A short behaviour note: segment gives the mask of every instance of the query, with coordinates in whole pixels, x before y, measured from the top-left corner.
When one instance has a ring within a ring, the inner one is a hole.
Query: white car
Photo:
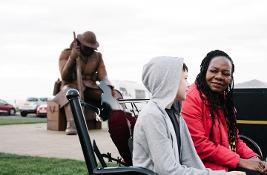
[[[28,97],[30,98],[27,98],[25,102],[20,105],[19,106],[19,110],[22,117],[26,117],[28,113],[29,114],[31,113],[36,114],[37,107],[41,104],[41,100],[38,98],[32,97]]]

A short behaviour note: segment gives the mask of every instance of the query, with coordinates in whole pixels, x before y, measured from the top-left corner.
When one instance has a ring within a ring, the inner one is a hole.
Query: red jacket
[[[187,124],[193,140],[196,149],[205,166],[214,170],[226,170],[226,171],[230,168],[236,168],[239,161],[240,157],[246,159],[250,158],[257,155],[238,137],[236,143],[236,152],[231,151],[229,148],[228,135],[228,131],[226,121],[222,110],[218,110],[218,114],[215,114],[215,123],[213,127],[213,135],[211,139],[209,138],[212,121],[210,114],[210,110],[208,106],[206,101],[202,99],[196,85],[195,84],[190,87],[187,93],[186,99],[182,105],[182,114]]]

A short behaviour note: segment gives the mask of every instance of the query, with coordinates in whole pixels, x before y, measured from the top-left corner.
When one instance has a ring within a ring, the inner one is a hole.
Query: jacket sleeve
[[[164,116],[160,116],[150,113],[150,117],[145,117],[144,124],[142,128],[143,132],[142,132],[145,136],[146,137],[150,153],[154,164],[155,170],[158,174],[162,174],[175,175],[179,174],[196,175],[224,175],[225,173],[226,172],[218,171],[211,171],[207,169],[199,169],[182,165],[178,162],[177,162],[175,157],[174,154],[172,144],[172,140],[168,135],[168,131],[167,127],[166,122],[163,118],[164,118]],[[138,143],[141,144],[143,143]]]
[[[231,151],[230,149],[218,144],[216,144],[213,142],[206,136],[204,122],[204,118],[203,114],[204,114],[202,107],[204,103],[198,93],[199,92],[195,93],[191,92],[193,93],[188,93],[188,94],[185,101],[183,102],[182,107],[182,115],[184,118],[187,124],[196,149],[201,159],[205,162],[204,160],[208,161],[209,162],[214,162],[214,163],[232,168],[236,168],[239,161],[240,157],[239,155]]]
[[[72,74],[75,70],[75,60],[71,59],[69,59],[70,54],[71,50],[70,49],[66,49],[64,50],[63,50],[60,56],[59,61],[59,69],[61,76],[62,80],[68,81],[72,78]]]
[[[102,58],[102,54],[101,53],[97,53],[99,58],[99,62],[97,70],[98,74],[98,78],[101,82],[101,80],[106,80],[108,79],[107,74],[107,73],[104,62]]]
[[[240,139],[239,135],[238,134],[237,143],[236,150],[238,154],[239,154],[241,158],[246,159],[248,159],[255,156],[260,156],[258,155],[254,152]]]

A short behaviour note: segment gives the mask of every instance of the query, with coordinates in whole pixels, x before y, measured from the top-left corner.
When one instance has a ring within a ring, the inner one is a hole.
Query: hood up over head
[[[148,90],[151,94],[152,95],[151,100],[155,102],[161,107],[164,109],[166,108],[170,108],[176,96],[178,90],[181,77],[183,62],[183,58],[164,56],[160,56],[162,57],[156,57],[151,59],[148,63],[144,65],[143,69],[142,78],[143,83]]]

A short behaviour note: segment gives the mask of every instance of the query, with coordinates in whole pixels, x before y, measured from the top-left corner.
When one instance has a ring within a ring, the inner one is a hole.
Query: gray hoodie
[[[152,96],[150,101],[144,107],[140,113],[134,128],[133,151],[133,165],[147,168],[161,175],[225,175],[225,172],[221,171],[213,171],[206,169],[197,154],[187,127],[182,117],[178,118],[180,124],[181,144],[180,152],[178,151],[177,138],[171,121],[164,108],[170,108],[176,96],[179,86],[182,70],[183,59],[174,57],[157,57],[152,59],[144,66],[143,71],[142,79],[145,86],[150,92]]]

